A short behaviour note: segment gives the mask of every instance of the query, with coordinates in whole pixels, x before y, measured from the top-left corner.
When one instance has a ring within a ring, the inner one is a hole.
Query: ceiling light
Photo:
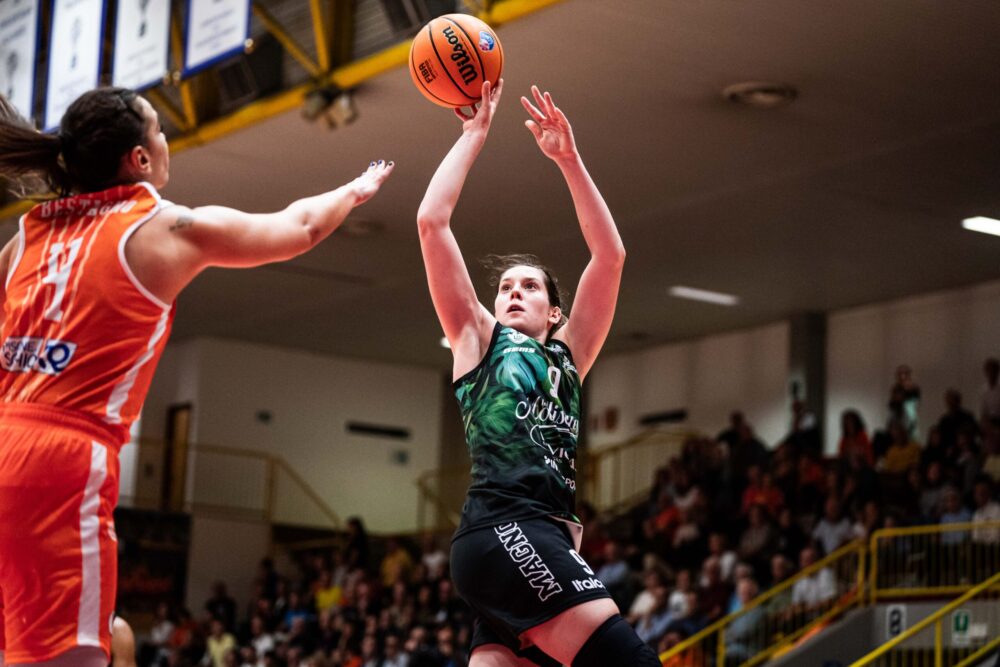
[[[963,220],[962,225],[965,229],[978,232],[1000,236],[1000,220],[981,216],[969,218]]]
[[[442,337],[439,342],[440,346],[447,349],[450,349],[450,344],[447,338],[446,337]]]
[[[794,87],[786,84],[758,81],[749,81],[730,85],[723,89],[722,94],[724,98],[733,103],[758,108],[775,108],[789,103],[796,99],[798,94]]]
[[[726,306],[736,306],[739,302],[739,298],[733,295],[706,290],[683,286],[672,286],[669,291],[671,296]]]

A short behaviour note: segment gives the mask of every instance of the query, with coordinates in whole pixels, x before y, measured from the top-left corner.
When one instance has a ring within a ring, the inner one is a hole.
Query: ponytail
[[[94,192],[117,185],[122,158],[136,146],[144,144],[146,122],[137,103],[137,94],[131,90],[106,86],[83,94],[69,106],[62,119],[59,132],[55,135],[38,132],[30,122],[21,117],[7,100],[0,96],[0,175],[9,178],[24,190],[28,190],[31,179],[42,179],[52,192],[64,197],[72,192]]]
[[[62,142],[59,136],[41,133],[35,129],[31,123],[22,117],[8,100],[0,94],[0,175],[13,182],[16,188],[21,191],[30,191],[38,188],[33,186],[39,177],[51,191],[64,195],[70,190],[70,180],[61,160]]]

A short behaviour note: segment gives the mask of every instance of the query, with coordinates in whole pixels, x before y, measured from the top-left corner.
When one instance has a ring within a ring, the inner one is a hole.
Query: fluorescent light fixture
[[[439,342],[440,346],[447,349],[450,349],[450,344],[447,338],[446,337],[442,337]]]
[[[672,286],[669,291],[671,296],[726,306],[736,306],[739,302],[739,297],[732,295],[684,286]]]
[[[981,216],[964,219],[962,223],[963,228],[973,231],[1000,236],[1000,220]]]

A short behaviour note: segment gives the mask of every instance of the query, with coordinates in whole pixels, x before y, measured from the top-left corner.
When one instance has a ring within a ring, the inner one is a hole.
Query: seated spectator
[[[723,616],[728,608],[728,604],[731,591],[730,585],[721,579],[721,568],[717,557],[709,557],[704,562],[702,570],[701,585],[698,594],[702,607],[700,616],[710,624]]]
[[[626,620],[634,626],[641,617],[649,613],[655,605],[655,591],[665,583],[666,578],[664,572],[657,568],[647,568],[643,573],[643,588],[634,598],[629,608]]]
[[[668,604],[668,592],[665,586],[658,586],[652,591],[654,602],[651,608],[639,618],[635,625],[636,634],[649,645],[656,646],[674,619]]]
[[[821,546],[825,555],[829,555],[852,539],[853,533],[850,521],[842,515],[840,502],[832,496],[825,502],[824,515],[813,531],[812,536]]]
[[[685,637],[689,637],[696,634],[706,626],[706,620],[700,610],[704,604],[699,598],[699,594],[697,590],[691,590],[687,595],[687,607],[688,611],[686,615],[674,619],[666,630],[665,635],[676,633]]]
[[[836,581],[833,572],[828,567],[823,567],[811,575],[804,577],[796,582],[792,590],[792,604],[806,611],[815,610],[836,597],[837,593]],[[800,558],[800,569],[804,570],[818,561],[818,555],[815,547],[808,546],[802,550]]]
[[[809,456],[801,456],[798,460],[797,472],[798,476],[794,504],[798,513],[813,515],[818,514],[827,491],[826,486],[826,480],[823,468],[815,459]]]
[[[384,642],[384,659],[379,667],[408,667],[409,660],[409,656],[401,650],[401,641],[398,635],[394,633],[386,635]]]
[[[943,466],[941,462],[934,461],[928,465],[919,498],[919,508],[921,516],[924,521],[937,522],[944,510],[944,497],[946,490],[945,481],[943,477]]]
[[[992,480],[988,477],[982,476],[976,482],[974,488],[974,497],[976,509],[972,516],[972,523],[1000,522],[1000,506],[993,497],[993,487]],[[975,528],[973,532],[973,541],[980,544],[993,544],[1000,543],[1000,523],[994,526]]]
[[[288,594],[288,608],[282,620],[282,625],[286,630],[292,627],[296,619],[301,617],[307,620],[311,619],[313,615],[305,603],[301,595],[298,591],[294,590]]]
[[[733,576],[733,570],[738,560],[738,557],[736,552],[728,548],[727,541],[725,534],[721,532],[716,531],[709,534],[708,539],[708,555],[719,558],[721,578],[725,581],[732,582]]]
[[[690,510],[680,510],[677,527],[674,531],[671,545],[672,562],[682,567],[695,566],[704,553],[705,545],[699,524],[694,511]]]
[[[857,512],[857,516],[851,530],[852,534],[852,539],[855,539],[867,541],[873,532],[881,527],[881,515],[877,501],[870,500]]]
[[[766,615],[764,609],[759,605],[736,617],[725,630],[726,656],[738,663],[746,662],[758,654],[765,647],[766,639],[762,632],[762,628]],[[740,610],[751,602],[758,592],[757,583],[751,578],[744,578],[739,581],[736,591],[740,604]]]
[[[741,536],[738,548],[738,554],[740,559],[758,567],[770,557],[775,542],[775,531],[762,505],[752,505],[749,511],[748,524]]]
[[[584,528],[584,531],[579,553],[592,568],[599,568],[603,563],[605,551],[605,546],[609,540],[606,530],[599,519],[596,510],[589,502],[579,502],[577,508],[577,514]]]
[[[912,440],[904,424],[898,420],[894,420],[890,423],[889,432],[890,442],[885,455],[881,462],[881,469],[885,472],[891,474],[903,474],[912,466],[919,465],[921,453],[919,445]]]
[[[660,492],[656,509],[652,516],[643,523],[643,531],[646,538],[656,552],[667,553],[675,529],[680,517],[680,513],[673,500],[673,495],[669,489],[665,488]]]
[[[604,564],[596,570],[596,578],[605,585],[608,592],[621,608],[627,607],[631,600],[632,585],[630,568],[624,559],[621,544],[616,541],[610,541],[606,543],[603,560]]]
[[[413,561],[407,550],[402,547],[396,538],[391,537],[386,540],[386,552],[380,564],[381,583],[386,588],[390,587],[397,581],[407,582],[413,566]]]
[[[939,524],[943,525],[969,523],[972,519],[972,514],[962,503],[960,491],[953,487],[947,487],[944,496],[944,511],[941,515]],[[941,545],[952,546],[960,544],[968,537],[968,532],[959,530],[957,531],[946,531],[941,534]]]
[[[840,460],[846,460],[854,453],[870,466],[874,466],[874,456],[872,446],[866,431],[864,423],[859,413],[855,410],[845,410],[841,416],[841,436],[838,449]]]
[[[961,393],[955,389],[948,389],[945,394],[944,399],[946,411],[939,419],[937,425],[941,441],[941,446],[947,451],[956,447],[959,433],[963,431],[970,431],[974,434],[978,434],[978,424],[974,415],[963,407]]]
[[[748,471],[748,485],[743,494],[741,508],[744,515],[748,514],[752,505],[762,505],[771,517],[776,517],[779,510],[784,504],[784,498],[782,492],[774,485],[773,476],[767,471],[762,472],[757,466],[752,466]]]
[[[225,667],[225,657],[226,653],[236,648],[236,639],[232,634],[226,631],[223,621],[217,618],[213,618],[210,625],[211,629],[210,633],[207,639],[207,655],[209,662],[207,663],[213,667]]]
[[[775,550],[786,557],[791,562],[798,559],[802,549],[807,544],[808,539],[800,524],[789,507],[784,507],[779,515],[775,541]]]
[[[321,612],[328,609],[337,607],[341,604],[343,591],[340,586],[333,583],[332,572],[328,569],[323,569],[319,574],[314,593],[314,602],[317,613]]]
[[[423,539],[421,561],[425,569],[426,577],[431,580],[437,580],[443,577],[448,563],[448,556],[442,548],[433,534],[427,533]]]
[[[968,430],[963,430],[958,433],[957,437],[954,457],[951,465],[954,482],[963,493],[971,493],[975,482],[982,469],[982,461],[976,441],[976,434]]]
[[[690,611],[687,606],[688,600],[688,595],[692,590],[692,575],[690,570],[681,570],[677,573],[674,590],[670,594],[668,601],[668,606],[672,614],[676,618],[686,617]]]
[[[253,616],[250,622],[250,635],[249,642],[257,656],[263,656],[275,648],[276,643],[273,635],[267,631],[266,623],[264,618],[260,616]]]

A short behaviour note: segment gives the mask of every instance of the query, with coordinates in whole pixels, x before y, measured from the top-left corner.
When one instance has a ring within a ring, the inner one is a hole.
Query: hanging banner
[[[142,90],[162,81],[168,70],[168,56],[170,21],[170,0],[119,0],[117,6],[112,77],[112,85],[138,90]]]
[[[101,63],[101,48],[103,39],[105,6],[103,0],[54,0],[52,27],[50,38],[48,79],[44,128],[48,131],[57,128],[63,114],[70,104],[82,94],[98,86]]]
[[[227,57],[244,50],[246,41],[249,37],[250,15],[250,0],[189,0],[186,25],[185,53],[183,74],[187,76]]]
[[[39,0],[0,0],[0,93],[27,119],[31,118],[33,109],[36,51],[39,14]]]

